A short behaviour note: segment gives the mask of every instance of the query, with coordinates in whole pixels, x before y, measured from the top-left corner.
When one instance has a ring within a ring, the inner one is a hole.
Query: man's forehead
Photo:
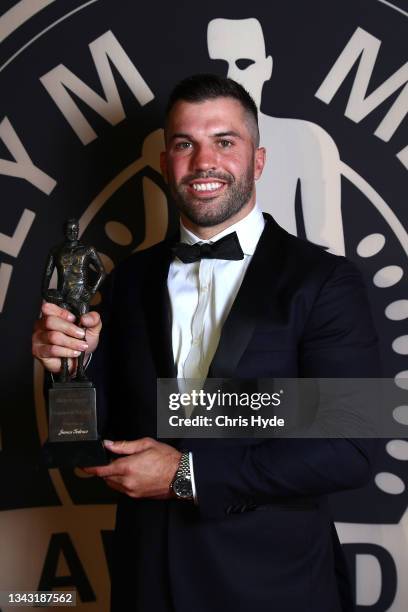
[[[235,125],[242,122],[245,111],[239,101],[228,97],[220,97],[213,99],[207,100],[200,102],[189,102],[181,100],[176,103],[170,113],[168,126],[171,132],[179,130],[182,125],[200,126],[219,123],[226,125]]]

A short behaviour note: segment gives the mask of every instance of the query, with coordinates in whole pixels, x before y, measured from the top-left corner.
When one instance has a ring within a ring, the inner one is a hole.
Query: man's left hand
[[[116,454],[126,455],[112,461],[109,465],[83,468],[86,473],[102,477],[110,487],[133,498],[168,499],[174,497],[170,487],[172,481],[178,468],[181,456],[181,452],[169,445],[157,441],[151,438],[143,438],[138,440],[113,442],[105,440],[104,444],[106,448]]]

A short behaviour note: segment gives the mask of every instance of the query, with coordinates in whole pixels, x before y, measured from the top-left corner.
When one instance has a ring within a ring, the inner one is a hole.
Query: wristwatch
[[[188,500],[193,500],[193,494],[190,469],[189,451],[186,451],[182,453],[178,469],[172,482],[171,487],[176,496],[181,499]]]

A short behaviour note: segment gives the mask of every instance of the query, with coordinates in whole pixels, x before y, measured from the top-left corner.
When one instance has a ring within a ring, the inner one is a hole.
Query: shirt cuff
[[[195,505],[198,505],[197,490],[196,491],[195,480],[194,475],[193,460],[192,452],[189,452],[189,463],[191,482],[192,486],[193,500]]]

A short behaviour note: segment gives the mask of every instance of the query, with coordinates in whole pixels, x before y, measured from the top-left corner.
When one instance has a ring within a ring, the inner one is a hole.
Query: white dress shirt
[[[183,263],[177,257],[170,265],[167,283],[171,307],[172,323],[172,337],[173,355],[180,387],[186,379],[195,379],[195,387],[200,386],[205,380],[220,339],[222,327],[230,311],[263,230],[265,222],[260,208],[256,205],[247,216],[208,240],[203,240],[180,223],[180,241],[189,244],[215,242],[226,235],[236,232],[245,257],[241,260],[202,259],[192,263]],[[192,460],[190,453],[190,461],[194,498],[196,497]],[[188,391],[188,383],[184,383],[183,391]]]

